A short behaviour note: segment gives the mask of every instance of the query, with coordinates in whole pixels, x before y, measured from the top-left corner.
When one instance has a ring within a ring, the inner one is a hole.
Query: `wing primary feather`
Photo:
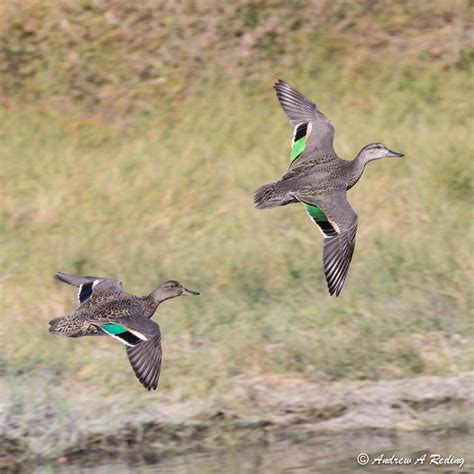
[[[155,336],[132,347],[127,347],[126,350],[128,358],[137,378],[147,390],[156,389],[158,385],[158,381],[160,373],[161,363],[161,338],[160,334],[156,334]]]

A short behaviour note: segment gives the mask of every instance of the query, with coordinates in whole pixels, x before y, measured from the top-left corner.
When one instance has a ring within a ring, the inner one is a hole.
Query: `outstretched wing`
[[[137,378],[147,390],[156,389],[161,371],[162,352],[161,345],[161,334],[159,326],[157,323],[141,314],[141,315],[130,318],[123,324],[128,330],[141,339],[139,343],[132,345],[126,347],[127,356]]]
[[[58,272],[55,276],[56,279],[72,286],[78,287],[78,299],[80,304],[82,304],[93,297],[102,296],[104,297],[108,295],[115,296],[119,293],[122,293],[122,282],[117,280],[105,277],[69,275],[61,272]]]
[[[101,320],[94,319],[93,323],[99,326],[101,330],[123,343],[126,347],[127,356],[134,372],[137,378],[147,390],[156,389],[161,371],[161,360],[162,356],[161,343],[161,332],[158,324],[145,316],[141,308],[135,307],[126,307],[120,310],[120,304],[111,303],[107,312],[111,312],[112,316],[104,316]]]
[[[335,132],[335,128],[329,120],[313,102],[284,82],[280,80],[274,86],[278,99],[283,110],[291,122],[295,126],[292,144],[292,167],[296,165],[296,160],[300,162],[303,160],[310,159],[316,163],[319,161],[323,162],[336,156],[333,147],[333,141]]]
[[[323,249],[323,261],[325,276],[330,294],[335,294],[339,296],[347,276],[354,250],[358,219],[357,215],[347,200],[345,191],[342,191],[325,197],[305,195],[297,192],[296,197],[304,203],[316,206],[323,211],[335,233],[324,240]]]
[[[129,346],[126,348],[127,356],[137,378],[147,390],[156,389],[158,384],[161,370],[162,353],[161,344],[161,338],[160,334],[154,335],[154,337],[133,346]]]

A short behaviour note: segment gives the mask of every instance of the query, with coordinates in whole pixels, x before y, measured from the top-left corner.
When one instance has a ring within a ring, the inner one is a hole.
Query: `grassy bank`
[[[136,114],[133,127],[117,129],[98,119],[71,120],[46,109],[25,106],[2,110],[4,241],[3,307],[5,340],[2,349],[7,373],[42,370],[67,377],[102,380],[114,390],[123,384],[138,392],[121,349],[108,340],[64,340],[47,336],[47,319],[68,312],[75,303],[73,291],[52,281],[55,270],[116,276],[124,281],[128,292],[145,293],[162,279],[175,278],[203,292],[201,299],[166,302],[158,317],[163,327],[165,358],[161,387],[203,393],[215,386],[225,386],[226,377],[244,371],[304,372],[315,378],[387,378],[418,373],[442,373],[469,367],[469,274],[470,236],[465,229],[470,215],[469,196],[472,116],[467,101],[470,73],[459,69],[444,73],[408,63],[356,64],[320,67],[317,60],[298,75],[276,68],[250,83],[237,84],[221,74],[211,83],[200,84],[187,96],[158,104],[152,114]],[[272,79],[282,76],[316,99],[337,126],[335,148],[340,155],[351,158],[367,141],[380,140],[407,154],[406,160],[378,162],[370,167],[350,198],[360,217],[357,251],[342,298],[328,297],[321,268],[321,239],[301,209],[295,206],[259,213],[252,206],[252,193],[257,185],[277,178],[286,165],[291,131],[271,91]]]
[[[57,10],[54,2],[36,1],[34,10],[2,6],[0,11],[8,20],[0,34],[3,90],[0,96],[1,224],[0,369],[10,400],[19,400],[17,409],[44,414],[49,402],[54,405],[53,418],[65,427],[68,414],[87,408],[89,417],[113,405],[134,414],[134,409],[222,396],[228,390],[230,377],[257,375],[304,378],[312,382],[391,379],[419,375],[451,374],[473,368],[471,267],[472,129],[472,76],[465,38],[466,6],[439,8],[431,2],[355,2],[375,9],[360,9],[350,2],[333,2],[318,16],[301,7],[295,19],[278,1],[221,10],[203,33],[193,18],[211,18],[211,10],[191,9],[179,31],[169,23],[157,30],[144,16],[134,44],[124,23],[112,21],[120,2],[107,14],[106,2],[63,2],[84,10]],[[253,209],[253,189],[280,176],[288,161],[291,130],[273,94],[272,83],[283,78],[315,100],[336,126],[335,150],[349,160],[368,142],[381,141],[407,156],[402,160],[384,160],[370,165],[349,198],[359,215],[357,249],[341,298],[328,296],[321,265],[321,237],[299,205],[264,212]],[[62,339],[48,336],[47,320],[68,313],[76,304],[74,291],[51,278],[56,271],[114,276],[124,281],[126,291],[144,295],[162,280],[174,278],[203,296],[166,302],[155,317],[163,331],[164,360],[159,392],[147,395],[134,377],[122,347],[107,338]],[[135,64],[154,64],[164,51],[175,59],[150,69],[141,80]],[[163,48],[146,50],[139,31],[163,35],[148,41]],[[180,41],[179,32],[188,29],[204,42]],[[29,53],[37,56],[30,69],[14,68],[30,60]],[[247,394],[241,403],[252,404],[252,396]],[[85,21],[70,24],[77,13]],[[78,26],[91,25],[84,33]]]

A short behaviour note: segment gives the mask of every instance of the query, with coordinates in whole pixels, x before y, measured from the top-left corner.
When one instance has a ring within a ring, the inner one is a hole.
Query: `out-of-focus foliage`
[[[276,60],[289,69],[308,59],[316,50],[323,52],[321,60],[328,61],[341,54],[369,54],[374,62],[388,55],[402,59],[412,55],[450,67],[464,67],[472,42],[469,32],[469,2],[461,1],[366,0],[362,1],[334,0],[290,1],[276,0],[225,2],[210,0],[145,0],[138,2],[131,0],[10,0],[0,4],[1,27],[0,34],[0,72],[4,98],[20,95],[68,104],[82,101],[90,108],[110,113],[127,111],[160,94],[172,94],[185,91],[197,76],[205,72],[213,74],[216,68],[224,68],[234,76],[243,77],[258,73]]]

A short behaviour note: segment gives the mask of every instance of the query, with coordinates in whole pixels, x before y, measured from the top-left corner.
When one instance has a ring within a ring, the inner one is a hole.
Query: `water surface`
[[[469,435],[450,439],[436,438],[426,438],[422,441],[418,440],[413,444],[409,440],[380,435],[368,444],[365,436],[354,434],[353,439],[335,448],[331,441],[323,442],[282,443],[275,445],[254,447],[242,449],[228,449],[218,452],[203,454],[186,454],[166,457],[160,460],[147,458],[131,461],[110,462],[97,465],[76,463],[70,464],[54,464],[39,466],[28,471],[37,474],[110,474],[140,473],[193,474],[253,474],[295,473],[299,474],[320,473],[380,472],[401,473],[409,472],[426,473],[474,473],[473,438]],[[387,459],[393,454],[400,458],[412,458],[412,464],[399,466],[371,464],[375,457],[383,453]],[[463,467],[453,464],[434,465],[429,463],[430,455],[437,453],[446,458],[451,455],[455,458],[463,457],[465,461]],[[366,466],[359,466],[355,457],[361,452],[368,452],[370,460]],[[415,460],[420,457],[427,452],[427,459],[423,465],[414,465]],[[382,449],[372,450],[366,447],[377,445]]]

